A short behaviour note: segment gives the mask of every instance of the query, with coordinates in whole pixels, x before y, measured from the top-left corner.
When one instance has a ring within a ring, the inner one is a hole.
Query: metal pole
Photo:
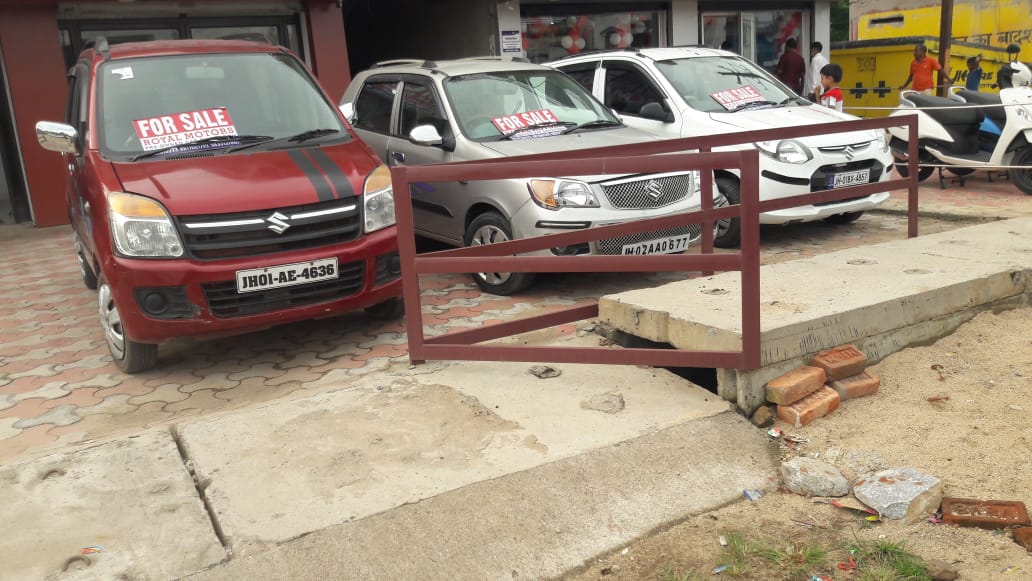
[[[951,48],[952,34],[953,12],[954,0],[942,0],[941,5],[939,46],[939,56],[938,61],[942,68],[938,74],[938,82],[936,94],[940,96],[945,96],[950,83],[950,74],[946,71],[949,65]]]

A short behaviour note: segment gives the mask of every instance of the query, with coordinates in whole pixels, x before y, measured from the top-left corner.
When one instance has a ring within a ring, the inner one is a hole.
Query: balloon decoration
[[[569,54],[578,54],[588,45],[585,37],[593,34],[592,23],[588,16],[568,16],[555,19],[546,17],[525,20],[523,43],[525,49],[539,41],[553,46],[557,42],[559,46]],[[648,31],[647,16],[623,14],[618,16],[616,25],[609,27],[601,34],[602,38],[608,40],[609,47],[622,48],[631,46],[636,35],[644,34]]]

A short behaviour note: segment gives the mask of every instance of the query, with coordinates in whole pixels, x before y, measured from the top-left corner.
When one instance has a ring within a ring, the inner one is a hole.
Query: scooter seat
[[[924,112],[944,125],[949,126],[960,126],[979,125],[983,118],[983,113],[978,109],[965,107],[962,103],[946,98],[919,94],[913,94],[906,97],[920,108],[932,107]]]
[[[979,105],[990,105],[979,109],[987,117],[991,118],[997,126],[1002,128],[1005,123],[1006,117],[1006,113],[1002,105],[1001,97],[997,94],[985,93],[964,89],[958,90],[956,94],[964,99],[968,104]]]

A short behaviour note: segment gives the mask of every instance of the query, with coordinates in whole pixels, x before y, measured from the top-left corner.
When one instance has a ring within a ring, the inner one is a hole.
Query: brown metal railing
[[[461,163],[392,168],[410,359],[414,364],[430,360],[463,360],[626,364],[671,367],[701,367],[731,369],[754,369],[760,367],[760,294],[759,213],[820,202],[829,202],[908,187],[908,237],[917,236],[917,115],[904,116],[659,141],[620,146]],[[598,316],[598,303],[437,336],[425,339],[419,278],[421,274],[487,272],[659,272],[664,271],[737,271],[741,272],[742,350],[736,351],[549,346],[480,345],[492,340]],[[667,172],[700,170],[702,178],[702,210],[537,237],[416,255],[410,188],[411,182],[439,182],[531,178],[535,177]],[[759,202],[758,150],[718,152],[710,150],[737,144],[889,127],[906,125],[909,129],[908,178],[822,191]],[[701,254],[622,256],[517,256],[513,255],[697,223],[702,223]],[[713,170],[739,169],[741,203],[726,207],[712,207]],[[737,253],[713,254],[713,225],[718,219],[741,218],[741,245]]]

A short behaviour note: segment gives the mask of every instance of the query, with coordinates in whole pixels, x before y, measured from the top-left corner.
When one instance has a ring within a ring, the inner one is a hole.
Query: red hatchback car
[[[378,317],[400,316],[402,309],[393,196],[389,171],[354,133],[299,59],[285,48],[240,41],[170,41],[109,45],[100,38],[83,52],[70,74],[70,94],[64,123],[39,122],[36,131],[42,147],[63,153],[69,175],[67,197],[77,255],[86,287],[99,289],[100,322],[116,365],[129,374],[154,367],[159,343],[172,337],[233,334],[363,308]]]

